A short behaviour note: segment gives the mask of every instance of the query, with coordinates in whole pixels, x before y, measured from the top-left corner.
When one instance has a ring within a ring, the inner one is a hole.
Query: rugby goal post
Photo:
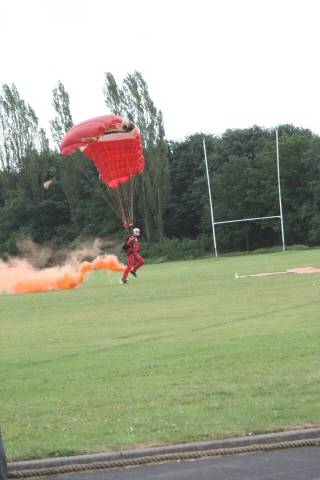
[[[272,219],[279,218],[281,226],[282,248],[283,252],[285,252],[285,241],[284,230],[283,213],[282,204],[281,189],[280,172],[279,149],[278,133],[278,129],[276,127],[276,152],[277,174],[278,191],[279,211],[279,215],[260,217],[246,218],[233,220],[221,221],[215,222],[214,217],[212,197],[211,190],[210,179],[208,166],[206,146],[205,140],[203,137],[203,143],[204,159],[206,168],[206,172],[208,187],[209,201],[211,218],[212,230],[213,243],[215,255],[216,259],[218,256],[217,244],[216,239],[215,226],[218,225],[234,223],[255,221]]]

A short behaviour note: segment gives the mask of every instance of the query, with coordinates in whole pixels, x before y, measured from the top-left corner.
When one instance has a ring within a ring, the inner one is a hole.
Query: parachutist
[[[130,273],[137,278],[136,270],[145,264],[143,257],[138,254],[140,248],[140,244],[139,240],[141,235],[140,233],[140,229],[135,227],[132,232],[128,239],[124,244],[123,249],[127,251],[128,259],[128,263],[123,275],[122,279],[123,283],[127,283],[127,278]]]

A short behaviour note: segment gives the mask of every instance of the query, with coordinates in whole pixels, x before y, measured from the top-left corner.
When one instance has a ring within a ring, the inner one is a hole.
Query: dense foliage
[[[104,91],[108,108],[135,121],[143,132],[146,163],[146,170],[137,184],[137,204],[136,221],[145,233],[145,251],[147,256],[167,259],[191,257],[204,254],[212,249],[210,208],[204,159],[203,138],[206,142],[215,221],[279,215],[279,204],[276,157],[275,130],[256,126],[248,129],[227,130],[222,136],[195,134],[179,142],[166,141],[161,111],[157,110],[149,95],[147,86],[139,72],[127,76],[122,86],[118,86],[111,73],[107,73]],[[60,248],[77,239],[122,237],[124,232],[109,203],[105,185],[100,183],[97,173],[91,162],[79,153],[69,158],[60,157],[57,148],[61,137],[73,124],[68,95],[60,81],[52,99],[55,115],[51,123],[51,135],[56,147],[51,147],[45,131],[39,127],[38,118],[33,110],[20,96],[15,86],[3,85],[0,94],[0,254],[4,257],[17,253],[17,239],[27,237],[40,244],[50,244],[55,248]],[[320,189],[319,182],[320,138],[309,130],[288,125],[278,127],[282,194],[286,244],[320,245]],[[275,219],[216,226],[219,251],[249,250],[281,244],[280,221]],[[42,185],[49,179],[54,181],[47,191]]]
[[[201,234],[211,235],[211,221],[207,186],[203,158],[203,138],[205,138],[210,173],[215,222],[248,218],[280,215],[277,173],[275,131],[260,128],[256,126],[250,129],[228,130],[220,137],[196,134],[181,142],[171,144],[171,173],[172,191],[170,207],[166,215],[167,234],[171,236],[196,237]],[[285,229],[286,244],[294,244],[319,245],[319,200],[320,138],[308,130],[286,125],[278,127],[279,137],[281,187]],[[248,250],[281,244],[281,228],[279,219],[250,222],[216,225],[217,241],[221,251]]]

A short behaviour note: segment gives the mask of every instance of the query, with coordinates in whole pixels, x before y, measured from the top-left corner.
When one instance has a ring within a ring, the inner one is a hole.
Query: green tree
[[[9,86],[4,84],[2,88],[2,93],[0,96],[0,127],[1,163],[3,175],[3,182],[4,188],[15,189],[18,185],[29,192],[35,202],[41,201],[42,187],[42,177],[41,173],[44,169],[42,165],[42,157],[41,155],[42,149],[48,149],[48,141],[43,129],[39,129],[37,116],[31,107],[21,98],[15,85]]]
[[[303,217],[304,221],[308,226],[308,241],[306,243],[314,246],[320,244],[320,184],[319,180],[320,176],[320,138],[317,136],[313,136],[310,146],[303,159],[307,173],[306,176],[306,180],[308,192],[301,207],[301,214]]]
[[[182,142],[173,142],[170,147],[170,170],[172,189],[170,204],[166,220],[166,229],[169,236],[194,238],[203,232],[202,218],[205,214],[206,207],[208,203],[208,193],[204,160],[203,141],[203,135],[199,134],[194,134]],[[206,143],[207,151],[211,153],[213,146],[213,140],[210,136],[206,136]],[[208,226],[208,230],[211,224],[209,219]]]
[[[127,114],[124,91],[120,88],[119,88],[115,79],[111,72],[107,72],[105,75],[105,84],[103,88],[103,92],[105,97],[105,102],[107,106],[114,115],[124,116]]]
[[[67,92],[63,84],[59,80],[57,88],[53,89],[53,94],[52,105],[54,108],[56,114],[54,119],[50,122],[51,134],[58,149],[64,135],[66,134],[73,125],[72,115],[71,115],[69,94]],[[78,201],[80,193],[80,169],[81,159],[79,155],[75,154],[72,158],[62,158],[57,156],[56,163],[58,171],[59,169],[58,175],[59,181],[68,201],[71,211],[75,207]]]
[[[314,136],[311,131],[304,129],[294,127],[290,125],[279,126],[279,147],[281,176],[282,198],[285,223],[286,241],[290,244],[297,243],[310,244],[309,234],[312,228],[312,218],[316,218],[318,214],[317,200],[315,200],[317,188],[315,188],[314,181],[318,183],[317,172],[317,153],[318,142],[314,141]]]
[[[30,152],[35,150],[38,145],[38,119],[32,108],[21,98],[15,85],[10,86],[4,83],[2,87],[2,92],[0,96],[0,143],[2,146],[2,153],[1,157],[2,163],[2,167],[7,170],[14,170],[19,171],[23,170],[24,160]]]
[[[67,132],[73,126],[73,122],[71,113],[70,108],[70,100],[69,95],[61,81],[59,81],[57,87],[53,89],[53,93],[52,104],[56,113],[55,118],[50,122],[51,134],[58,148],[63,137]]]

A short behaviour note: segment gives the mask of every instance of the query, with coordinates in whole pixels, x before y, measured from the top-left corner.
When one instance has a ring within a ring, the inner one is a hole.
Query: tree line
[[[175,187],[172,192],[169,209],[167,213],[167,235],[176,235],[177,227],[182,235],[195,237],[203,233],[210,234],[211,227],[209,203],[203,164],[203,153],[202,142],[205,137],[210,172],[215,222],[222,221],[279,215],[279,201],[276,154],[275,129],[264,129],[257,126],[247,129],[228,130],[221,136],[195,134],[183,142],[175,143],[171,146],[171,181]],[[284,219],[285,240],[287,244],[319,245],[320,241],[320,202],[320,138],[309,130],[288,125],[278,126],[279,143],[281,191]],[[218,225],[216,228],[217,240],[222,251],[249,250],[281,244],[281,227],[279,219],[233,224]]]
[[[229,130],[220,136],[196,133],[179,142],[166,139],[162,114],[151,99],[147,84],[139,72],[128,74],[120,86],[109,71],[105,76],[104,92],[105,104],[109,112],[123,116],[134,122],[140,129],[143,137],[146,166],[144,173],[136,180],[136,223],[140,225],[147,243],[160,243],[169,239],[197,239],[210,248],[211,222],[203,146],[203,138],[206,144],[215,221],[279,215],[279,203],[277,177],[275,130],[257,127]],[[52,93],[53,118],[50,124],[50,142],[47,132],[40,126],[36,113],[21,97],[15,85],[3,84],[0,93],[0,255],[4,257],[17,254],[17,240],[30,237],[34,242],[60,248],[78,239],[122,237],[123,229],[109,204],[107,187],[101,183],[94,165],[80,151],[67,159],[59,154],[58,146],[63,136],[73,125],[69,94],[59,81]],[[319,203],[320,199],[319,176],[320,138],[309,130],[281,124],[278,128],[279,136],[280,168],[286,244],[320,245],[320,226]],[[220,251],[249,250],[281,244],[280,221],[276,219],[217,226],[216,232]],[[44,188],[44,182],[52,180],[50,189]]]

